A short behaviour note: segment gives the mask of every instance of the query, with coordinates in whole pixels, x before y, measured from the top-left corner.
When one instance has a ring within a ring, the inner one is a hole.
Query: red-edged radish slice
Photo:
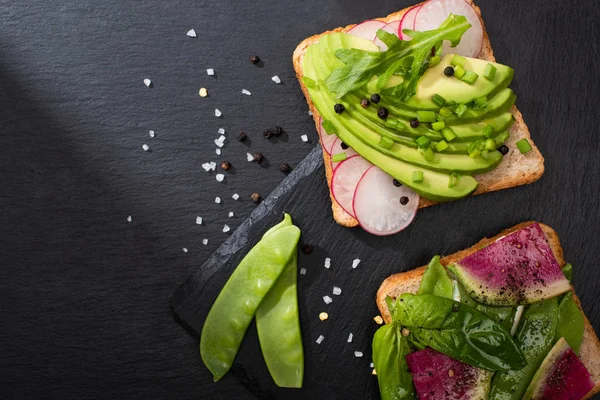
[[[353,149],[341,144],[344,144],[340,139],[336,137],[330,149],[330,156],[332,157],[331,162],[331,166],[333,170],[337,167],[341,161],[337,162],[333,162],[333,156],[338,155],[336,154],[346,153],[346,159],[348,159],[359,154],[353,150]]]
[[[354,36],[364,38],[372,41],[376,34],[377,30],[381,29],[387,24],[383,22],[376,20],[368,20],[356,25],[346,33]]]
[[[401,40],[409,40],[412,39],[401,31],[404,29],[414,30],[414,26],[416,17],[418,12],[422,5],[417,5],[408,10],[403,16],[400,23],[399,29],[397,34]]]
[[[328,134],[323,127],[322,122],[322,118],[320,118],[319,129],[319,135],[322,147],[324,152],[328,153],[326,154],[331,154],[331,149],[333,144],[337,138],[337,136],[333,134]]]
[[[363,174],[373,165],[358,155],[341,162],[336,168],[333,174],[331,188],[333,196],[340,206],[349,214],[354,217],[353,206],[353,201],[354,193],[358,183],[363,175]]]
[[[391,33],[395,35],[398,35],[398,31],[400,24],[400,20],[390,22],[380,29],[386,30],[384,31]],[[373,35],[373,40],[376,45],[379,46],[380,50],[383,51],[387,50],[387,45],[384,44],[376,35],[376,31],[374,37]]]
[[[419,195],[404,185],[396,186],[392,177],[374,165],[364,173],[354,193],[353,208],[355,217],[365,231],[375,235],[382,236],[394,234],[403,230],[412,222],[418,209]]]
[[[447,40],[443,42],[442,54],[447,54],[452,53],[470,57],[477,57],[480,53],[483,40],[483,29],[478,15],[471,5],[466,0],[431,0],[422,5],[415,19],[415,31],[424,31],[437,29],[441,24],[450,14],[461,15],[466,17],[468,21],[472,26],[464,33],[460,42],[456,47],[452,48]]]

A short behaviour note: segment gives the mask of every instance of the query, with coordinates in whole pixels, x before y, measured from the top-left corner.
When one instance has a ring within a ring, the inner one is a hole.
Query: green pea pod
[[[569,281],[570,282],[572,281],[572,277],[573,269],[572,264],[568,263],[561,267],[562,272]]]
[[[555,342],[563,336],[575,353],[578,354],[582,343],[584,331],[584,320],[583,315],[580,309],[577,305],[573,297],[573,292],[568,292],[562,298],[558,306],[558,318],[555,336]]]
[[[203,362],[213,374],[215,382],[219,380],[230,368],[235,358],[246,331],[260,304],[274,284],[295,252],[300,235],[300,230],[294,226],[286,226],[277,230],[277,235],[266,235],[244,258],[233,273],[217,298],[208,314],[202,330],[200,342],[200,351]]]
[[[428,265],[424,273],[418,290],[418,294],[431,294],[445,298],[452,299],[453,291],[452,281],[449,277],[444,267],[440,262],[440,256],[436,255],[432,259]]]
[[[457,283],[459,292],[461,297],[460,301],[465,304],[482,312],[501,324],[503,328],[509,331],[511,330],[516,309],[512,307],[498,307],[485,305],[473,300],[465,288],[459,283]]]
[[[383,400],[396,400],[415,399],[415,394],[411,375],[408,369],[405,356],[410,352],[408,341],[402,336],[400,331],[401,327],[396,322],[379,327],[374,336],[372,345],[373,361],[377,376],[381,398]]]
[[[438,296],[430,295],[416,295],[405,293],[398,298],[396,304],[397,308],[395,313],[401,324],[410,330],[409,340],[434,349],[460,361],[476,367],[494,371],[499,371],[521,368],[525,363],[524,356],[513,340],[509,332],[491,318],[479,311],[464,304]]]
[[[554,332],[556,331],[558,302],[556,298],[553,298],[528,306],[524,312],[515,337],[517,343],[522,349],[527,364],[522,368],[496,373],[493,379],[490,394],[490,400],[500,400],[521,399],[537,369],[554,344]]]

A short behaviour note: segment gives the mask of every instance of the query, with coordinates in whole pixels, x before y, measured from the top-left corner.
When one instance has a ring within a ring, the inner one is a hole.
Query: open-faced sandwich
[[[373,340],[373,359],[382,399],[516,399],[580,400],[588,398],[600,391],[600,342],[584,313],[571,285],[572,267],[564,262],[562,249],[556,232],[546,225],[528,221],[516,226],[491,239],[485,239],[470,248],[442,258],[435,256],[427,266],[388,277],[377,292],[377,305],[386,323],[376,333]]]
[[[334,217],[337,222],[348,227],[359,225],[373,234],[386,235],[398,232],[410,224],[419,208],[446,201],[530,183],[540,178],[544,170],[543,157],[531,140],[529,131],[515,104],[515,94],[510,88],[514,73],[511,67],[496,62],[479,10],[470,0],[431,0],[387,16],[316,35],[305,40],[296,48],[293,58],[295,69],[316,124],[322,146]]]

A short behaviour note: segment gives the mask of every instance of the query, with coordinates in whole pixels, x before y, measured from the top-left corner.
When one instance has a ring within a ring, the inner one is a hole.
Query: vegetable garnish
[[[527,139],[522,139],[518,141],[517,140],[516,144],[519,150],[522,154],[525,154],[532,150],[532,148],[530,144]]]
[[[381,52],[372,52],[356,49],[338,49],[335,54],[345,65],[334,70],[327,79],[326,83],[330,91],[336,93],[336,97],[340,98],[353,91],[362,87],[375,75],[380,76],[377,85],[378,90],[383,88],[393,74],[401,74],[405,80],[394,89],[394,95],[404,101],[416,93],[416,88],[418,80],[428,66],[432,48],[439,49],[443,40],[448,40],[453,47],[459,43],[462,36],[471,26],[465,17],[451,14],[438,29],[422,32],[406,30],[407,34],[413,38],[409,41],[402,41],[395,35],[382,30],[377,31],[377,36],[388,46],[388,50]]]

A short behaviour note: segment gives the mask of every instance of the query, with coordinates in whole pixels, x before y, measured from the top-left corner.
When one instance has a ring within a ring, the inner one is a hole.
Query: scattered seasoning
[[[302,246],[302,250],[304,254],[308,254],[312,253],[313,249],[313,246],[309,244],[305,244]]]
[[[234,214],[231,210],[228,214],[229,219],[230,218],[233,218],[234,216]]]
[[[223,182],[224,178],[225,178],[224,174],[219,174],[221,173],[217,174],[216,175],[215,177],[218,182]]]
[[[501,145],[498,149],[498,150],[502,155],[506,155],[509,151],[509,148],[505,145]]]
[[[218,109],[215,109],[215,116],[218,118],[222,116],[222,112]]]
[[[308,115],[311,116],[314,114],[312,112],[309,108],[308,113]]]
[[[355,351],[354,353],[355,357],[359,358],[363,357],[363,353],[359,351]]]
[[[196,224],[199,225],[201,225],[203,222],[203,218],[199,216],[197,216],[196,220]]]
[[[253,154],[253,158],[257,163],[261,163],[263,161],[264,157],[261,152],[256,152]]]
[[[379,103],[381,98],[379,94],[373,94],[372,96],[371,94],[371,99],[370,99],[372,103],[377,104]]]
[[[340,113],[344,112],[345,108],[343,104],[338,103],[334,105],[334,111],[338,114],[342,114]]]
[[[363,108],[367,108],[370,104],[370,101],[369,100],[365,98],[366,99],[362,99],[360,103]]]
[[[254,156],[252,154],[248,153],[247,154],[247,161],[249,162],[253,162],[254,160]]]
[[[449,377],[453,377],[455,373],[454,372],[452,369],[449,369],[448,374]]]
[[[382,108],[379,108],[377,113],[378,117],[382,119],[386,119],[388,116],[388,110],[384,107],[380,107]]]
[[[324,263],[324,267],[327,269],[329,269],[331,264],[331,260],[330,258],[326,258]]]
[[[280,78],[276,75],[271,78],[273,82],[277,83],[275,84],[280,84],[281,82]]]
[[[183,252],[187,253],[188,251],[188,249],[184,247],[182,250],[183,250]]]
[[[216,150],[215,148],[215,152],[217,155],[221,155],[221,150],[222,149],[218,148]]]
[[[409,336],[410,334],[410,330],[407,328],[403,328],[401,331],[402,336],[405,337]]]
[[[155,136],[155,131],[153,130],[149,130],[149,136],[152,138],[156,137]]]
[[[202,240],[202,244],[204,245],[208,245],[208,238],[207,240],[206,238]]]
[[[379,325],[383,324],[383,318],[379,315],[373,318],[375,322]]]
[[[374,365],[372,361],[370,364],[370,368],[374,368]]]
[[[333,302],[333,300],[330,296],[326,295],[327,296],[323,296],[323,299],[326,304],[329,304]]]
[[[147,144],[143,144],[142,147],[144,151],[148,151],[149,150],[149,146]]]
[[[215,199],[215,203],[218,204],[222,203],[221,202],[221,198],[220,197],[216,197]]]
[[[450,77],[454,75],[454,68],[451,66],[446,66],[444,70],[444,75]]]
[[[323,335],[319,335],[319,336],[316,341],[317,344],[321,344],[325,338]]]
[[[347,341],[349,343],[351,343],[353,340],[353,333],[349,333],[349,335]]]
[[[213,68],[210,68],[205,71],[207,71],[207,75],[212,76],[216,75],[215,74],[215,72]]]
[[[323,321],[327,320],[329,316],[327,312],[322,312],[319,314],[319,318],[322,322]]]
[[[308,136],[305,134],[301,136],[301,140],[306,143],[307,141],[308,143]]]
[[[197,35],[194,29],[190,29],[186,34],[188,37],[195,38],[197,37]]]
[[[291,171],[291,169],[290,165],[286,163],[282,163],[280,166],[280,171],[284,173],[287,173]]]
[[[246,89],[242,89],[241,93],[248,96],[251,96],[251,92]]]
[[[333,295],[340,295],[342,291],[341,288],[334,286],[332,291]]]
[[[361,261],[360,259],[354,259],[352,264],[352,268],[354,269],[358,266]]]
[[[401,205],[405,205],[408,204],[409,200],[410,199],[406,196],[404,196],[400,197],[400,201],[399,199]]]
[[[245,132],[241,131],[240,132],[238,136],[238,140],[242,142],[246,140],[247,138],[247,134]]]
[[[240,196],[239,195],[238,193],[234,193],[232,196],[232,197],[234,200],[238,200]]]
[[[219,128],[218,130],[218,134],[223,135],[225,134],[225,129],[223,128]]]
[[[261,59],[257,56],[255,55],[251,55],[253,56],[250,56],[250,62],[253,64],[257,64],[260,60]]]
[[[231,167],[231,163],[227,161],[222,161],[220,165],[221,169],[223,169],[225,171],[229,170]]]
[[[277,137],[281,136],[283,133],[283,128],[280,126],[275,126],[272,130],[273,134]]]
[[[230,231],[230,227],[226,224],[225,224],[222,231],[225,233],[229,232]]]
[[[265,129],[267,130],[263,131],[263,136],[267,139],[269,139],[275,135],[271,129]]]
[[[208,92],[206,88],[205,89],[204,87],[199,89],[199,96],[202,97],[206,97],[208,96]]]
[[[402,183],[395,179],[393,179],[393,182],[394,186],[399,187],[403,186],[402,185]]]
[[[307,268],[301,268],[300,270],[300,274],[303,275],[305,275],[307,270],[305,269]]]
[[[132,222],[132,217],[130,214],[127,218],[128,223],[129,222]]]
[[[260,204],[261,198],[260,194],[256,193],[257,192],[251,194],[251,199],[254,203],[258,204],[259,202]]]
[[[413,128],[417,128],[419,126],[419,122],[418,119],[412,119],[410,122],[410,126]]]
[[[372,375],[377,375],[377,374],[375,369],[372,370]]]
[[[153,86],[152,81],[150,79],[146,78],[143,81],[146,86],[150,88]]]
[[[342,142],[341,141],[341,145],[340,145],[343,150],[347,150],[349,147],[346,143]]]

